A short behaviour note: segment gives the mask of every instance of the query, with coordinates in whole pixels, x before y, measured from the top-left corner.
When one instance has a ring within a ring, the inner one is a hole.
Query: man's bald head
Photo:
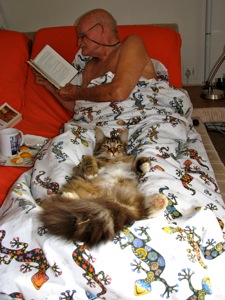
[[[84,22],[87,20],[90,22],[90,21],[94,23],[99,23],[105,27],[106,28],[115,33],[117,33],[117,23],[113,16],[110,13],[103,9],[95,9],[86,13],[80,17],[76,23],[79,25],[79,23]]]

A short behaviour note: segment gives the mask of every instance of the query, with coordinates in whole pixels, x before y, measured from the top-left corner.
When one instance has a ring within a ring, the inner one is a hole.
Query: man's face
[[[99,41],[100,39],[100,30],[101,24],[99,23],[94,23],[90,21],[84,21],[78,23],[77,27],[78,45],[81,49],[84,56],[94,56],[95,52],[95,50],[100,47],[95,43],[92,41]]]

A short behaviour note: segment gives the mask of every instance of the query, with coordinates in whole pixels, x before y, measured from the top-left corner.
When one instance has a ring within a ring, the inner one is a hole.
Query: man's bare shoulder
[[[133,43],[131,44],[137,44],[135,43],[142,44],[143,46],[143,41],[140,36],[139,36],[135,34],[132,34],[128,36],[123,40],[122,44],[124,45],[129,44]]]
[[[143,40],[137,35],[133,34],[128,36],[122,41],[121,48],[121,54],[123,53],[125,56],[129,54],[129,52],[132,56],[132,52],[134,56],[139,55],[146,55],[146,49]]]
[[[120,51],[120,56],[124,58],[122,59],[126,61],[129,60],[133,60],[134,56],[136,58],[143,59],[145,56],[145,58],[148,56],[147,53],[145,46],[142,39],[137,35],[134,34],[127,36],[122,43]]]

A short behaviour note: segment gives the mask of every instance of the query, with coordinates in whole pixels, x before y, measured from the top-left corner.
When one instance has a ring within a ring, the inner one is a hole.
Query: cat
[[[83,242],[90,247],[97,245],[101,242],[106,242],[114,237],[125,226],[133,224],[135,221],[148,218],[153,216],[168,205],[168,198],[162,194],[147,196],[143,194],[138,190],[139,178],[145,174],[150,170],[150,159],[147,157],[135,157],[127,154],[128,133],[128,129],[123,130],[117,137],[106,137],[102,130],[97,127],[95,132],[96,138],[96,144],[92,155],[87,155],[83,156],[81,163],[73,169],[73,173],[70,181],[63,186],[60,191],[60,195],[52,197],[43,201],[41,205],[43,209],[40,215],[40,219],[49,233],[63,237],[69,240]]]

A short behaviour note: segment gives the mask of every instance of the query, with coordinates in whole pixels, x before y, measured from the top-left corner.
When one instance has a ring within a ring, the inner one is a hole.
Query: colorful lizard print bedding
[[[33,168],[24,174],[16,181],[1,208],[0,233],[0,299],[24,299],[28,300],[59,299],[75,300],[96,299],[176,299],[224,299],[225,291],[225,248],[224,233],[225,209],[213,172],[199,135],[191,124],[192,105],[185,91],[171,87],[163,80],[147,80],[142,78],[125,102],[96,103],[85,101],[77,101],[74,117],[64,127],[64,132],[49,141],[38,154]],[[60,188],[70,177],[72,168],[80,162],[82,155],[91,154],[94,146],[94,130],[97,125],[108,135],[118,133],[125,128],[129,128],[129,152],[138,155],[147,155],[151,161],[150,171],[141,179],[140,188],[146,194],[163,193],[169,198],[169,205],[154,218],[139,221],[126,228],[107,243],[91,248],[77,241],[73,243],[48,234],[38,219],[38,215],[41,210],[38,204],[40,200],[58,193]],[[109,82],[114,76],[108,72],[105,76],[92,81],[92,86]]]

